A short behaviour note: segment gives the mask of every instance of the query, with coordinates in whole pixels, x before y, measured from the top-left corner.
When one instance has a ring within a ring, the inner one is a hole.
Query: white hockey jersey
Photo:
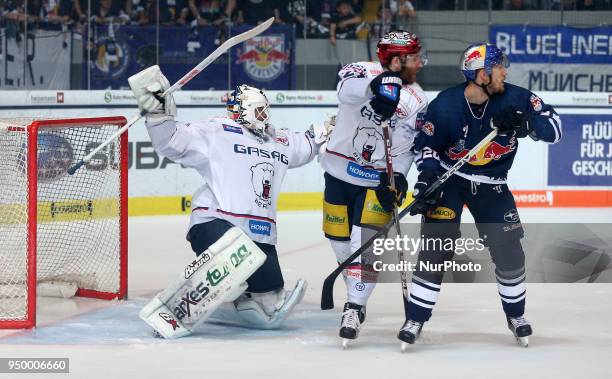
[[[206,121],[187,123],[168,121],[156,124],[146,123],[147,129],[153,145],[157,153],[185,166],[195,168],[203,179],[203,184],[194,194],[192,200],[192,209],[189,228],[196,224],[218,219],[225,219],[242,230],[252,239],[258,243],[276,244],[276,205],[282,182],[287,169],[301,166],[311,161],[318,152],[318,147],[314,142],[312,134],[308,131],[299,133],[283,129],[277,130],[273,133],[274,137],[266,141],[253,135],[250,131],[229,118],[213,117]]]
[[[337,86],[339,105],[335,128],[332,132],[325,151],[320,158],[320,163],[326,172],[343,181],[360,186],[375,187],[379,182],[379,173],[386,169],[385,151],[381,119],[371,108],[369,101],[373,95],[369,87],[371,80],[383,71],[380,63],[370,62],[357,62],[345,66],[338,73],[340,80]],[[407,175],[415,156],[411,151],[419,127],[418,122],[423,119],[428,104],[424,93],[419,85],[404,85],[400,93],[400,100],[394,116],[390,119],[390,136],[392,143],[392,157],[394,171]]]

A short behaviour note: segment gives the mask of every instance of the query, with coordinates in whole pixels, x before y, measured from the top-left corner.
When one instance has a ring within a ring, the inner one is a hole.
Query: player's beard
[[[499,81],[501,82],[496,82],[491,84],[487,86],[487,90],[490,95],[501,94],[503,94],[505,90],[504,81]]]
[[[403,84],[412,84],[417,81],[416,80],[417,71],[413,69],[406,66],[404,66],[400,72],[400,76],[402,80]]]

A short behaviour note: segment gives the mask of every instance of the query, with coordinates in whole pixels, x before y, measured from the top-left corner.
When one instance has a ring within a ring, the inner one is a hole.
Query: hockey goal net
[[[126,123],[124,117],[101,117],[96,118],[49,120],[21,119],[0,119],[0,328],[27,328],[35,326],[37,285],[39,294],[46,292],[65,297],[73,295],[104,299],[126,298],[127,290],[127,183],[128,149],[126,132],[72,176],[66,173],[68,168],[99,145]]]

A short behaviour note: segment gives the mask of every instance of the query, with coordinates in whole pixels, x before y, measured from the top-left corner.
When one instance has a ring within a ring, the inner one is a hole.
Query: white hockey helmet
[[[263,137],[265,133],[270,119],[269,110],[269,103],[267,98],[262,90],[246,85],[239,85],[230,95],[227,102],[228,117],[246,127],[258,136]]]

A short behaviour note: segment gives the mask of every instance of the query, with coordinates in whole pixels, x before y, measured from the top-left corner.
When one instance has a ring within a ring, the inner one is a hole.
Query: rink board
[[[612,207],[612,174],[605,169],[611,169],[612,139],[606,133],[612,129],[612,95],[605,93],[560,93],[544,92],[539,94],[545,102],[553,105],[562,117],[570,121],[563,124],[565,138],[561,142],[569,145],[561,149],[527,139],[521,140],[520,147],[509,175],[509,183],[519,207]],[[141,120],[129,130],[129,203],[130,215],[180,214],[189,212],[190,196],[202,183],[197,173],[158,156],[153,149]],[[130,91],[0,91],[0,117],[39,117],[62,118],[122,115],[129,119],[137,115],[135,101]],[[336,94],[332,91],[269,91],[268,96],[272,106],[272,122],[275,127],[285,127],[295,130],[305,130],[313,123],[322,123],[328,114],[335,113],[337,106]],[[323,186],[323,171],[315,161],[301,168],[288,171],[279,201],[279,210],[295,210],[320,209]],[[222,91],[179,91],[175,96],[178,107],[178,120],[205,120],[208,116],[224,115],[227,94]],[[415,183],[416,175],[414,167],[407,178],[409,183]],[[598,173],[586,175],[584,170],[599,168]],[[434,99],[436,92],[427,92],[428,99]]]

